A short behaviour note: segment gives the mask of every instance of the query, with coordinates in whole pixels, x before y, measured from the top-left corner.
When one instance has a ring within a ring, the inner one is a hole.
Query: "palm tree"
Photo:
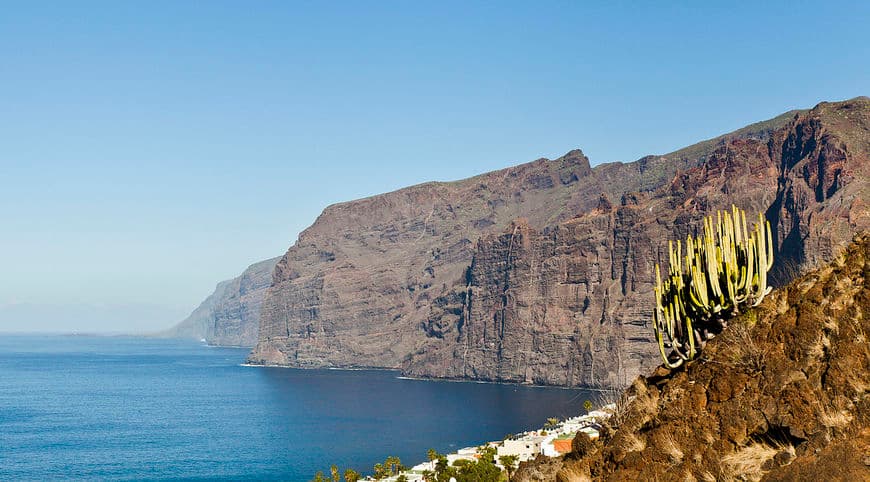
[[[433,471],[435,468],[435,461],[438,457],[439,455],[435,449],[430,448],[427,453],[428,460],[430,461],[432,469]]]
[[[439,453],[435,466],[435,471],[436,475],[440,475],[447,470],[449,466],[447,457]]]
[[[508,482],[510,482],[518,457],[517,455],[507,455],[499,457],[499,461],[505,469],[507,473],[507,478]]]
[[[559,424],[560,420],[557,418],[548,418],[545,426],[547,426],[551,428],[555,427]]]
[[[340,482],[340,476],[338,467],[336,465],[332,465],[330,468],[332,482]]]
[[[347,469],[344,473],[344,478],[346,482],[357,482],[360,478],[360,474],[354,470],[352,469]]]
[[[387,469],[390,475],[394,475],[398,473],[401,465],[401,462],[399,458],[395,456],[388,456],[384,463],[385,468]]]
[[[386,471],[382,463],[378,463],[374,465],[373,469],[374,473],[373,475],[376,480],[383,479],[386,475]]]

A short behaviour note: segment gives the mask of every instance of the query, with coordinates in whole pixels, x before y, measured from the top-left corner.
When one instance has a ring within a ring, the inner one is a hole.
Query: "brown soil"
[[[709,344],[702,358],[673,373],[661,368],[648,377],[639,377],[623,396],[623,407],[613,418],[614,429],[596,442],[576,441],[576,451],[562,459],[540,460],[523,464],[513,480],[605,480],[718,481],[722,480],[819,481],[869,481],[870,477],[870,347],[867,336],[870,331],[870,232],[857,237],[847,250],[826,267],[816,270],[768,296],[760,306],[738,318],[726,331]]]

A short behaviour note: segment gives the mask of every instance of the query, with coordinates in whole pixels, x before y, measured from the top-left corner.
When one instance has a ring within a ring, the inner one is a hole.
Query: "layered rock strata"
[[[701,165],[678,171],[670,182],[651,192],[626,192],[615,202],[603,193],[595,210],[578,213],[574,218],[538,231],[522,221],[498,235],[481,238],[467,277],[467,287],[454,295],[462,306],[429,317],[450,320],[454,329],[415,353],[402,366],[407,373],[428,377],[489,379],[524,383],[613,386],[623,384],[658,362],[650,329],[653,269],[655,263],[666,259],[667,240],[696,234],[702,217],[734,204],[750,213],[765,212],[774,226],[778,260],[773,274],[780,283],[830,258],[857,232],[870,227],[870,214],[866,203],[870,196],[870,100],[863,98],[841,103],[822,104],[775,131],[769,139],[736,138],[720,143]]]
[[[277,257],[250,265],[239,277],[218,283],[214,292],[195,309],[188,317],[173,328],[160,335],[179,338],[204,339],[209,345],[254,347],[258,339],[260,306],[271,281],[272,272],[280,258]]]
[[[844,102],[822,104],[809,111],[792,113],[665,156],[649,156],[630,164],[605,164],[593,168],[578,150],[553,161],[542,160],[456,182],[423,184],[391,193],[329,207],[278,262],[263,303],[258,342],[249,359],[254,363],[307,367],[401,367],[408,375],[577,386],[619,386],[656,362],[649,323],[653,263],[663,258],[666,241],[695,231],[702,216],[734,204],[748,212],[765,212],[775,227],[777,251],[776,277],[784,280],[830,257],[857,232],[870,226],[867,207],[870,154],[870,99],[859,98]]]

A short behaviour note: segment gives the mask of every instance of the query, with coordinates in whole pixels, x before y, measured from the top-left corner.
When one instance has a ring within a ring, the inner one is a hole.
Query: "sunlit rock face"
[[[794,112],[664,156],[649,156],[630,164],[605,164],[592,168],[579,150],[555,160],[540,160],[457,182],[425,184],[328,208],[277,264],[262,306],[258,342],[249,360],[254,363],[307,367],[401,367],[408,375],[543,384],[602,386],[622,385],[657,362],[650,328],[653,266],[666,252],[667,241],[694,233],[702,217],[734,204],[750,213],[764,212],[774,225],[777,259],[773,275],[782,281],[829,259],[859,231],[870,228],[868,208],[870,99],[859,98],[844,102],[824,103],[806,112]]]

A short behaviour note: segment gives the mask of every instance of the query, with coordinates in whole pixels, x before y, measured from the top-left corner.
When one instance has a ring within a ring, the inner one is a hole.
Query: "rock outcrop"
[[[272,272],[280,258],[278,257],[252,264],[239,277],[218,283],[213,293],[196,308],[187,318],[171,329],[159,336],[196,339],[205,339],[208,344],[222,346],[237,346],[252,347],[256,344],[258,336],[260,306],[266,291],[270,285]]]
[[[601,441],[574,444],[579,450],[561,459],[542,459],[521,465],[513,480],[607,480],[716,481],[720,480],[777,481],[816,480],[847,481],[870,480],[870,345],[867,338],[870,320],[870,233],[863,233],[843,252],[835,251],[833,262],[770,294],[760,306],[735,319],[723,333],[709,343],[700,359],[672,372],[661,367],[649,376],[637,378],[617,405],[611,427],[602,430]]]
[[[620,386],[656,362],[649,329],[652,267],[663,256],[667,239],[686,236],[704,215],[735,204],[749,212],[765,212],[776,226],[779,277],[784,280],[830,257],[859,230],[867,228],[870,99],[861,98],[839,103],[824,103],[807,112],[794,112],[664,156],[649,156],[630,164],[604,164],[592,168],[579,150],[552,161],[546,159],[452,183],[430,183],[328,208],[277,264],[262,308],[259,340],[250,357],[250,362],[305,367],[401,367],[408,375],[567,385]]]

